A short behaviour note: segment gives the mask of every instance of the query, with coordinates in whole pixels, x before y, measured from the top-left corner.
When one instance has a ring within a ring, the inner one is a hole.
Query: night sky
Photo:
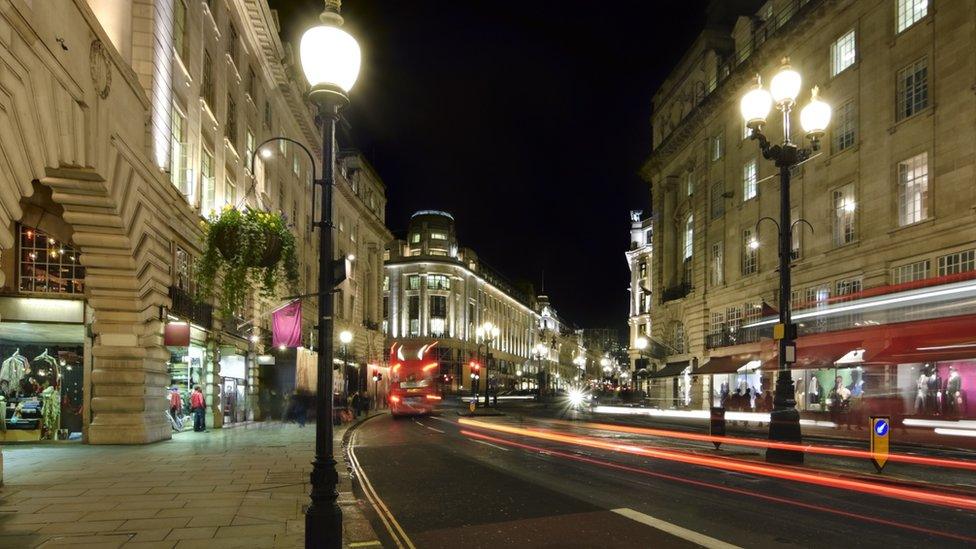
[[[650,208],[649,190],[636,173],[650,149],[650,98],[704,25],[705,1],[661,2],[642,0],[603,2],[575,0],[345,0],[342,7],[347,27],[363,48],[363,68],[346,113],[356,145],[370,158],[388,187],[387,225],[402,238],[411,213],[419,209],[444,209],[455,215],[461,245],[473,248],[482,259],[513,280],[531,280],[538,292],[545,271],[545,291],[562,317],[581,327],[614,327],[622,330],[626,326],[629,277],[624,252],[629,246],[629,210]],[[316,22],[322,0],[270,0],[281,16],[284,38],[297,46],[302,31]]]

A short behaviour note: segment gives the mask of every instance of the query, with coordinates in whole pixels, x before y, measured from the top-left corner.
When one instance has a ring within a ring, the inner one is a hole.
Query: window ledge
[[[834,255],[846,250],[859,248],[861,241],[858,239],[854,240],[854,241],[840,245],[834,244],[831,249],[827,250],[824,255]]]
[[[230,52],[225,52],[225,58],[227,63],[233,70],[233,74],[236,79],[238,85],[242,84],[242,77],[232,56]]]
[[[209,6],[206,0],[201,0],[202,7],[204,12],[209,19],[210,24],[212,25],[212,29],[218,41],[221,36],[218,25],[217,25],[215,16],[211,11]]]
[[[213,127],[213,131],[216,131],[219,125],[215,114],[208,103],[204,97],[200,97],[200,101],[202,109],[209,118],[212,123]]]
[[[824,166],[829,166],[833,160],[839,158],[848,153],[852,154],[857,152],[860,146],[860,142],[859,140],[850,146],[841,150],[834,152],[832,151],[828,157],[824,161]]]
[[[896,122],[888,128],[888,134],[893,134],[898,131],[899,127],[910,122],[918,119],[924,116],[932,117],[935,113],[936,105],[934,102],[924,109],[910,116]]]
[[[174,47],[173,52],[173,57],[177,65],[180,69],[186,80],[186,86],[190,88],[190,84],[193,80],[182,58],[179,54]]]
[[[226,148],[239,160],[240,156],[235,146],[228,137],[224,136],[224,143]]]
[[[907,225],[897,227],[888,231],[888,235],[892,237],[897,236],[898,233],[903,232],[909,232],[913,229],[924,227],[928,227],[935,224],[935,217],[930,217],[926,219]]]

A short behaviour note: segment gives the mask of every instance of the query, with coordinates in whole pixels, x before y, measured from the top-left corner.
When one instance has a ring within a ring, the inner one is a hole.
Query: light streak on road
[[[588,457],[530,445],[462,429],[461,434],[473,438],[550,455],[599,466],[643,475],[745,496],[751,498],[764,500],[779,504],[785,504],[844,517],[935,536],[964,541],[968,543],[976,543],[976,538],[922,527],[832,508],[768,494],[666,474],[645,469],[608,462]]]
[[[542,439],[565,444],[589,447],[712,468],[823,486],[835,489],[842,489],[886,497],[942,506],[976,511],[976,500],[968,497],[949,495],[913,488],[907,488],[834,476],[822,471],[813,473],[782,466],[775,467],[763,464],[693,454],[644,446],[614,443],[590,438],[522,428],[460,418],[459,423],[477,428]]]
[[[593,408],[592,412],[599,414],[628,415],[638,415],[654,417],[670,417],[686,419],[710,419],[710,411],[702,410],[671,410],[651,408],[641,408],[599,405]],[[767,413],[727,411],[725,415],[726,420],[750,422],[769,423],[771,415]],[[822,421],[807,419],[800,419],[800,425],[833,428],[837,427],[836,423],[828,421]]]
[[[540,421],[556,424],[623,433],[671,438],[710,443],[721,443],[730,445],[763,448],[770,448],[861,459],[871,459],[873,455],[870,451],[804,444],[783,443],[766,440],[710,435],[641,427],[585,422],[575,422],[551,419]],[[971,470],[976,471],[976,461],[959,460],[892,453],[888,455],[888,460],[919,465]],[[976,431],[966,431],[966,436],[976,436]]]

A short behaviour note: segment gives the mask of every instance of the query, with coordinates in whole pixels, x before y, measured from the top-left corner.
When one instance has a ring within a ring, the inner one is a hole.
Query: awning
[[[838,360],[844,357],[858,355],[852,352],[863,348],[861,341],[847,341],[827,342],[817,345],[810,345],[801,338],[797,342],[797,351],[796,362],[792,365],[792,369],[810,369],[833,368]],[[777,370],[779,366],[778,352],[762,363],[762,369],[768,371]],[[852,366],[861,362],[844,364],[843,367]]]
[[[976,359],[976,314],[968,316],[926,320],[887,326],[890,331],[885,334],[886,346],[871,357],[871,362],[900,363],[916,363]]]
[[[740,354],[725,356],[713,357],[695,372],[695,374],[723,374],[734,373],[754,362],[757,369],[761,362],[758,354],[753,354]]]
[[[671,363],[666,365],[661,369],[655,372],[651,373],[648,377],[653,379],[654,378],[674,377],[682,374],[689,365],[689,361],[683,361],[681,362]]]

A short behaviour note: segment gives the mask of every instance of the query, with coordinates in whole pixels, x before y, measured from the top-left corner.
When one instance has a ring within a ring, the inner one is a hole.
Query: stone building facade
[[[652,277],[655,293],[651,314],[653,334],[669,346],[660,381],[667,405],[699,407],[718,395],[717,385],[709,388],[708,361],[724,373],[768,362],[763,350],[769,334],[742,328],[777,309],[777,234],[773,223],[757,224],[762,216],[778,217],[779,183],[773,163],[762,159],[757,143],[747,138],[738,101],[759,73],[767,83],[785,55],[805,79],[798,106],[808,102],[810,86],[820,85],[821,97],[833,106],[833,118],[818,154],[792,171],[792,218],[807,220],[814,231],[798,227],[793,237],[793,310],[821,307],[871,291],[895,291],[898,284],[963,275],[976,269],[976,190],[976,96],[973,91],[976,57],[959,53],[976,51],[976,14],[969,3],[914,0],[774,0],[766,2],[712,2],[707,26],[653,97],[653,149],[641,172],[651,187],[654,216]],[[764,131],[774,143],[783,140],[783,126],[775,108]],[[748,383],[755,391],[769,388],[769,375]],[[804,140],[796,129],[793,141]]]
[[[630,249],[625,254],[631,275],[628,326],[628,361],[631,369],[636,373],[639,358],[648,358],[650,352],[652,287],[652,279],[651,275],[653,244],[653,217],[644,217],[642,210],[631,211]],[[648,339],[648,347],[643,350],[638,349],[636,341],[641,337]]]
[[[0,9],[0,36],[5,92],[2,97],[0,207],[0,352],[30,349],[32,362],[50,353],[61,366],[78,425],[64,426],[91,443],[143,443],[170,438],[167,387],[202,384],[209,403],[208,426],[260,418],[258,354],[269,352],[270,311],[282,301],[254,296],[237,318],[222,320],[211,305],[194,301],[193,262],[201,253],[201,219],[221,207],[256,207],[283,212],[297,235],[304,289],[315,291],[317,237],[311,226],[313,164],[319,165],[320,135],[302,87],[304,79],[289,47],[279,40],[277,19],[265,0],[54,0],[41,2],[11,0]],[[359,155],[343,153],[334,215],[358,232],[353,239],[340,232],[338,250],[356,255],[360,265],[345,284],[373,303],[371,314],[378,318],[381,250],[388,235],[383,227],[384,188]],[[190,345],[171,345],[172,328],[189,329]],[[309,335],[316,313],[314,300],[305,300],[305,333]],[[305,146],[280,141],[262,142],[281,135]]]

